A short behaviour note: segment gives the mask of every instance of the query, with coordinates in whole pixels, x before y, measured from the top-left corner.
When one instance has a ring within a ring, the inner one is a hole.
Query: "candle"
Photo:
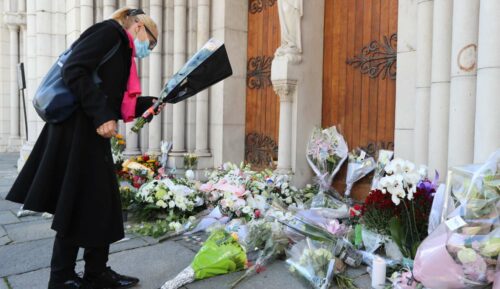
[[[373,289],[382,289],[385,287],[386,271],[386,264],[384,259],[378,256],[377,256],[373,259],[372,270],[372,282],[371,284]]]

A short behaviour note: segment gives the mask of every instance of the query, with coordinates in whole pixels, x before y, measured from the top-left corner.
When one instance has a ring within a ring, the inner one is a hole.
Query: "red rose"
[[[254,211],[255,217],[256,218],[260,218],[261,214],[260,210],[256,210]]]
[[[143,161],[147,162],[149,160],[149,156],[147,155],[143,155]]]

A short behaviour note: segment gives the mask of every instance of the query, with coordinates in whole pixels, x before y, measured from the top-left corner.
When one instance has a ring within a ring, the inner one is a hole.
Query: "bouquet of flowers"
[[[299,190],[295,187],[290,185],[291,176],[282,174],[278,175],[273,174],[269,171],[265,179],[266,180],[267,188],[263,191],[263,195],[269,199],[277,201],[287,207],[291,207],[300,209],[304,209],[306,204],[314,195],[315,188],[311,184],[306,185],[304,189]]]
[[[236,234],[230,234],[221,228],[212,232],[210,236],[196,255],[191,265],[186,268],[173,279],[166,282],[160,289],[176,289],[181,287],[196,280],[200,280],[237,271],[243,270],[247,263],[247,257],[244,248],[238,242],[238,238]]]
[[[348,153],[347,143],[345,141],[342,135],[337,130],[335,126],[325,129],[316,128],[313,132],[307,148],[307,161],[315,173],[319,184],[319,194],[313,198],[312,206],[317,207],[323,207],[325,202],[325,197],[324,192],[330,191],[331,185],[334,177],[347,157]]]
[[[319,242],[306,238],[306,239],[296,244],[287,252],[288,258],[286,262],[290,265],[290,271],[295,272],[304,278],[316,289],[329,289],[333,279],[336,261],[333,254],[333,246],[331,243],[323,242]]]
[[[128,186],[120,186],[119,190],[120,192],[122,206],[122,210],[128,210],[129,206],[133,203],[134,197],[136,193],[136,192],[135,188]]]
[[[416,255],[414,270],[415,277],[427,287],[438,288],[471,288],[477,286],[486,286],[494,282],[497,263],[500,255],[500,223],[499,219],[500,203],[500,150],[498,150],[482,165],[474,165],[451,169],[446,190],[455,196],[459,202],[459,206],[448,217],[447,221],[438,226],[421,245]]]
[[[158,170],[160,166],[157,156],[153,155],[144,154],[144,155],[133,157],[124,161],[122,164],[122,171],[118,173],[121,178],[129,182],[134,188],[139,188],[148,181],[158,177]]]
[[[121,169],[121,162],[122,164],[124,158],[123,153],[126,147],[126,143],[122,134],[116,134],[115,136],[111,138],[111,148],[112,152],[113,162],[118,169],[118,170]]]
[[[380,180],[379,186],[383,194],[390,194],[392,202],[399,207],[399,214],[390,218],[389,225],[390,236],[398,246],[405,257],[413,259],[417,249],[421,242],[427,235],[428,221],[433,199],[433,191],[428,191],[418,187],[426,174],[426,170],[422,168],[418,170],[413,163],[399,159],[395,159],[388,164],[385,169],[387,175]]]
[[[200,190],[205,193],[208,201],[212,206],[218,206],[224,214],[233,217],[244,218],[248,220],[260,217],[267,207],[266,198],[260,194],[266,189],[266,185],[265,181],[259,181],[254,178],[255,173],[250,170],[249,166],[237,166],[233,164],[225,163],[222,168],[210,174],[211,177],[207,183],[200,185]]]
[[[181,180],[176,179],[172,180],[168,179],[154,180],[142,185],[135,197],[135,202],[129,207],[136,217],[141,221],[152,222],[150,223],[142,224],[135,228],[136,232],[147,235],[154,235],[157,237],[170,231],[180,231],[188,221],[193,222],[192,218],[205,209],[205,204],[201,194],[197,191],[188,186]]]
[[[349,154],[346,179],[346,188],[344,196],[349,199],[351,190],[355,182],[359,180],[368,174],[375,169],[375,163],[374,159],[366,154],[366,152],[358,148],[353,151]]]
[[[376,189],[381,178],[384,177],[385,173],[384,169],[387,164],[392,160],[394,153],[393,151],[385,150],[379,150],[378,155],[378,157],[372,182],[371,187],[372,190]]]
[[[196,166],[198,161],[198,157],[196,154],[188,153],[189,154],[185,154],[183,158],[184,166],[184,168],[188,169],[192,169]]]
[[[245,273],[231,284],[229,288],[235,288],[240,282],[256,273],[259,273],[265,270],[265,266],[277,257],[285,252],[285,249],[288,245],[289,241],[283,230],[283,226],[279,222],[262,219],[250,221],[246,226],[247,230],[246,238],[241,243],[245,245],[249,262],[249,266]],[[257,256],[254,261],[250,256],[257,252]]]
[[[416,166],[411,162],[400,159],[395,159],[388,164],[384,169],[386,174],[379,182],[379,189],[371,191],[365,201],[362,211],[362,221],[368,229],[380,234],[390,237],[397,245],[405,257],[413,259],[420,243],[427,235],[428,221],[433,199],[435,188],[431,186],[420,185],[430,181],[423,179],[426,173],[424,169],[417,170]]]
[[[172,149],[173,143],[171,142],[165,141],[161,141],[161,158],[160,162],[161,166],[160,172],[162,175],[166,175],[167,164],[168,160],[168,155],[171,149]]]

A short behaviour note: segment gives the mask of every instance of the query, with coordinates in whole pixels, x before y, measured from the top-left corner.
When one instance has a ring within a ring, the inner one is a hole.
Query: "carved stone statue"
[[[281,34],[281,45],[276,52],[276,56],[290,55],[290,56],[302,54],[301,35],[301,18],[303,15],[303,0],[277,0],[278,6]]]

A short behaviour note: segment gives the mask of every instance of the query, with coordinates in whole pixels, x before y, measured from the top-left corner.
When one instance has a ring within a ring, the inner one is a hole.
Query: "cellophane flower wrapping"
[[[324,192],[330,191],[332,182],[334,177],[347,157],[348,153],[348,149],[347,144],[342,135],[337,130],[335,126],[325,129],[315,128],[308,144],[306,156],[309,164],[315,173],[317,181],[319,185],[319,193],[313,197],[311,207],[328,207],[324,204],[328,201]]]
[[[239,234],[240,243],[246,248],[247,256],[249,263],[248,268],[243,275],[234,281],[229,288],[234,288],[245,279],[248,278],[254,274],[262,272],[268,264],[284,253],[285,249],[289,245],[289,240],[284,231],[284,226],[276,220],[269,218],[264,219],[255,219],[246,224],[246,230],[239,230],[241,231],[245,231],[245,234]]]
[[[500,150],[498,150],[482,165],[475,165],[452,169],[451,178],[448,182],[448,190],[458,201],[460,205],[448,216],[446,221],[437,227],[420,246],[415,259],[414,272],[416,278],[425,286],[431,288],[472,288],[476,286],[486,286],[494,282],[500,247],[500,223],[499,219],[500,201]]]
[[[237,271],[243,270],[247,263],[247,258],[245,250],[238,242],[237,237],[228,233],[223,229],[218,229],[213,231],[209,237],[194,258],[190,266],[185,269],[177,276],[173,279],[166,282],[160,289],[176,289],[181,287],[196,280],[200,280]]]
[[[330,287],[334,276],[335,262],[335,256],[333,255],[334,245],[328,242],[320,242],[307,238],[306,239],[292,246],[290,250],[287,251],[287,263],[290,267],[290,271],[291,271],[306,279],[314,289],[326,289]]]
[[[347,170],[346,179],[346,187],[344,195],[349,198],[353,186],[355,182],[356,182],[374,170],[376,166],[375,160],[364,151],[360,149],[357,149],[350,153],[349,153]]]
[[[378,155],[377,162],[374,173],[373,180],[372,178],[371,190],[378,188],[378,184],[381,178],[384,177],[385,173],[385,167],[392,159],[394,155],[394,152],[389,150],[379,150]]]

